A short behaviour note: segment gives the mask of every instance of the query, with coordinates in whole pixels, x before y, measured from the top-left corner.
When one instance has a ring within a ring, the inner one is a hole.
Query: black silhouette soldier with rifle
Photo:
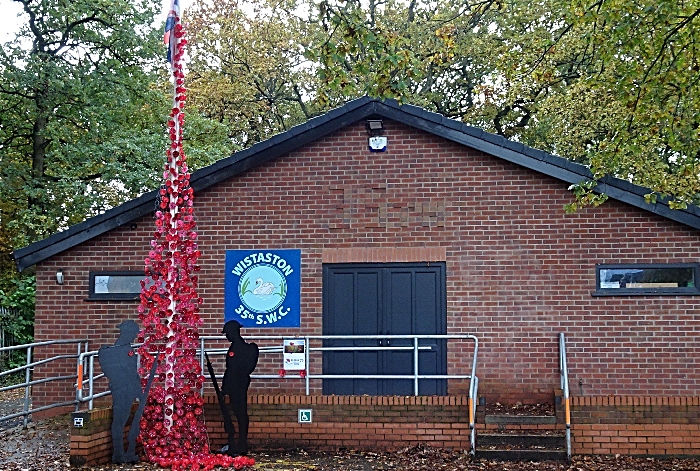
[[[113,402],[113,419],[111,429],[113,448],[112,463],[138,463],[139,458],[135,451],[136,439],[140,431],[140,422],[150,387],[152,383],[157,365],[155,359],[144,391],[141,386],[141,379],[138,374],[137,356],[134,351],[131,344],[135,339],[140,329],[134,320],[126,320],[119,325],[120,335],[113,346],[102,346],[98,352],[98,358],[102,370],[108,378]],[[128,447],[125,453],[124,446],[124,430],[131,414],[131,410],[135,399],[139,402],[127,437]]]
[[[226,369],[220,391],[219,387],[207,354],[207,366],[217,394],[222,412],[225,430],[228,436],[228,445],[227,454],[233,456],[247,455],[248,451],[247,439],[249,423],[249,418],[247,410],[247,393],[251,380],[250,376],[257,365],[259,354],[258,344],[246,342],[240,335],[241,324],[233,320],[225,323],[224,327],[222,332],[231,343],[226,355]],[[232,422],[230,412],[225,402],[225,395],[229,395],[232,410],[238,424],[238,444],[235,439],[235,428]]]

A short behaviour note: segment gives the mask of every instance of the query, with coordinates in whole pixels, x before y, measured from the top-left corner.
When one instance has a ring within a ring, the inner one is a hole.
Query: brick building
[[[247,318],[243,336],[347,334],[475,334],[480,341],[478,359],[479,395],[490,401],[552,402],[559,385],[558,333],[566,333],[571,393],[590,409],[586,396],[624,397],[625,401],[677,398],[689,409],[684,424],[700,436],[697,397],[700,384],[700,316],[698,310],[700,209],[672,210],[665,203],[647,204],[644,197],[648,190],[617,179],[605,178],[600,186],[611,198],[602,206],[565,214],[564,205],[572,200],[568,186],[591,177],[585,167],[414,107],[361,98],[192,174],[201,258],[202,335],[218,335],[225,316],[247,311],[229,305],[225,265],[237,254],[265,254],[280,250],[299,254],[298,319],[285,327],[264,316]],[[154,191],[14,253],[19,269],[37,265],[36,340],[88,337],[92,348],[115,341],[115,326],[123,319],[137,319],[138,298],[100,295],[99,276],[140,276],[153,233]],[[312,382],[311,394],[398,396],[409,394],[394,382],[355,380],[343,382]],[[369,371],[361,351],[350,357],[311,360],[310,373],[350,368],[346,372],[361,374],[392,373],[406,358],[373,358]],[[464,372],[471,360],[471,347],[437,341],[424,362],[434,374]],[[268,378],[252,382],[251,394],[304,395],[303,381],[290,379],[283,382]],[[421,381],[421,395],[458,396],[466,393],[467,381]],[[35,402],[73,396],[71,385],[35,387]],[[382,131],[368,130],[368,120],[381,120]],[[262,362],[262,371],[277,371],[276,361]],[[58,270],[64,274],[63,285],[55,282]],[[387,138],[371,141],[370,134]]]

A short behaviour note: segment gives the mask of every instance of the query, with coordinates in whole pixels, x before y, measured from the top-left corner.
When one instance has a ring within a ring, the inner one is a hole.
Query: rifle
[[[136,440],[140,432],[141,424],[141,420],[145,407],[150,389],[152,385],[158,364],[158,353],[154,358],[145,389],[143,390],[139,399],[138,405],[133,417],[131,426],[128,435],[128,447],[127,454],[124,458],[127,462],[131,462],[134,460],[138,460],[135,449]]]
[[[208,372],[213,384],[218,400],[220,407],[222,413],[225,431],[229,437],[229,441],[231,441],[235,435],[235,428],[233,427],[231,414],[229,409],[226,405],[223,393],[220,389],[211,363],[207,353],[205,351],[204,353],[207,363]]]
[[[156,371],[158,364],[158,358],[157,353],[154,358],[153,362],[145,388],[142,392],[141,396],[139,399],[139,404],[135,413],[134,419],[134,423],[139,423],[136,419],[140,420],[140,417],[143,413],[148,395],[150,391],[151,386],[153,382]]]
[[[158,353],[154,357],[153,362],[145,388],[142,392],[142,395],[140,400],[140,404],[143,402],[144,406],[153,382],[156,371],[158,364]]]

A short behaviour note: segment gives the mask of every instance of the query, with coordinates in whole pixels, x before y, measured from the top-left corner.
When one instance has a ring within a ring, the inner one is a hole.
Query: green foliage
[[[376,10],[365,10],[359,3],[351,2],[337,6],[324,1],[321,5],[321,12],[324,29],[330,32],[329,40],[323,42],[318,49],[307,49],[306,54],[311,59],[321,63],[320,78],[323,86],[319,91],[319,101],[323,106],[331,103],[334,96],[348,96],[367,95],[386,98],[402,98],[413,81],[419,78],[416,74],[422,72],[421,57],[411,47],[410,23],[396,24],[390,15],[376,16]],[[386,9],[392,9],[399,18],[405,13],[398,3],[386,3]]]
[[[544,75],[563,81],[565,87],[550,89],[538,106],[537,122],[549,129],[536,137],[531,129],[522,134],[525,141],[589,165],[596,176],[611,175],[651,188],[648,201],[655,202],[658,196],[669,198],[671,207],[680,208],[699,201],[700,183],[698,163],[700,156],[700,51],[697,46],[700,36],[700,2],[694,0],[683,2],[665,2],[613,0],[602,2],[551,2],[550,8],[561,16],[562,34],[552,40],[541,60],[534,63],[540,84]]]
[[[308,62],[303,56],[303,47],[314,34],[315,25],[296,16],[299,6],[292,0],[264,0],[251,2],[241,1],[200,2],[186,12],[190,44],[190,60],[188,67],[189,104],[198,110],[202,117],[221,124],[235,150],[247,147],[308,119],[321,111],[309,99],[315,92],[317,86]]]
[[[82,1],[43,0],[36,2],[22,2],[25,22],[15,40],[5,44],[0,53],[0,100],[3,105],[0,115],[0,203],[2,222],[14,247],[20,247],[100,212],[143,191],[158,168],[165,142],[162,132],[157,132],[168,113],[167,100],[151,86],[158,78],[156,74],[146,71],[154,68],[161,53],[157,31],[149,27],[161,3],[152,1]]]
[[[571,214],[584,207],[589,206],[597,207],[602,204],[608,199],[606,195],[597,193],[594,191],[597,184],[594,180],[588,180],[571,186],[570,189],[575,197],[574,201],[565,205],[565,212]]]
[[[505,0],[369,1],[329,1],[297,3],[271,1],[252,3],[258,7],[251,20],[234,2],[217,3],[217,15],[203,7],[196,13],[201,41],[196,41],[201,59],[192,67],[200,72],[198,95],[205,114],[224,123],[243,122],[249,127],[231,131],[235,141],[247,145],[357,96],[367,95],[409,102],[589,166],[595,178],[588,188],[579,187],[570,209],[603,202],[604,197],[594,196],[595,181],[608,174],[651,188],[650,195],[658,195],[675,208],[698,202],[700,143],[700,0],[661,3],[651,0]],[[262,21],[259,12],[274,13]]]
[[[15,40],[6,43],[0,51],[0,236],[0,269],[9,266],[10,252],[120,204],[160,185],[167,144],[166,122],[172,105],[172,86],[168,81],[161,26],[154,24],[155,15],[160,13],[161,2],[154,0],[114,0],[106,1],[70,0],[41,0],[33,2],[14,0],[23,5],[22,26]],[[185,136],[185,152],[191,144],[190,168],[197,169],[229,154],[231,145],[221,124],[192,113]]]
[[[36,290],[34,275],[25,277],[17,277],[11,280],[9,289],[0,289],[0,329],[7,335],[11,336],[18,345],[33,342],[34,311]],[[21,358],[23,351],[13,352],[0,355],[0,370],[20,366],[27,359]]]
[[[228,157],[234,151],[234,145],[232,144],[228,134],[229,129],[224,124],[208,118],[194,108],[192,111],[186,114],[184,130],[183,144],[187,158],[188,166],[193,170],[205,167],[224,157]]]
[[[162,2],[154,0],[39,0],[33,1],[13,0],[22,5],[21,28],[14,40],[3,44],[0,54],[0,291],[3,301],[12,304],[33,299],[33,284],[16,273],[10,252],[120,204],[160,185],[168,142],[166,123],[172,107],[172,85],[169,81],[161,25],[155,24],[155,15],[160,13]],[[191,169],[196,170],[230,154],[231,146],[225,126],[194,111],[188,116],[184,139]],[[30,340],[33,308],[26,305],[8,327],[21,341]]]

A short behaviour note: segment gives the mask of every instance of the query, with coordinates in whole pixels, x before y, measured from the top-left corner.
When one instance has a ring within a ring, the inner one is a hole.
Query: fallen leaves
[[[493,403],[486,403],[485,410],[487,415],[521,415],[544,416],[550,416],[555,414],[554,407],[552,404],[525,404],[518,402],[511,404],[504,404],[497,402]]]
[[[375,451],[343,450],[332,452],[316,452],[304,450],[284,451],[254,451],[250,456],[256,460],[255,470],[263,471],[486,471],[700,471],[700,459],[659,459],[618,455],[612,456],[575,456],[571,463],[555,462],[504,462],[474,459],[466,452],[440,449],[424,446],[409,446],[392,453]],[[61,471],[69,469],[69,435],[66,417],[31,424],[30,428],[17,427],[0,431],[0,471]],[[135,463],[137,464],[108,465],[81,469],[85,471],[159,471],[163,469],[151,463]]]

